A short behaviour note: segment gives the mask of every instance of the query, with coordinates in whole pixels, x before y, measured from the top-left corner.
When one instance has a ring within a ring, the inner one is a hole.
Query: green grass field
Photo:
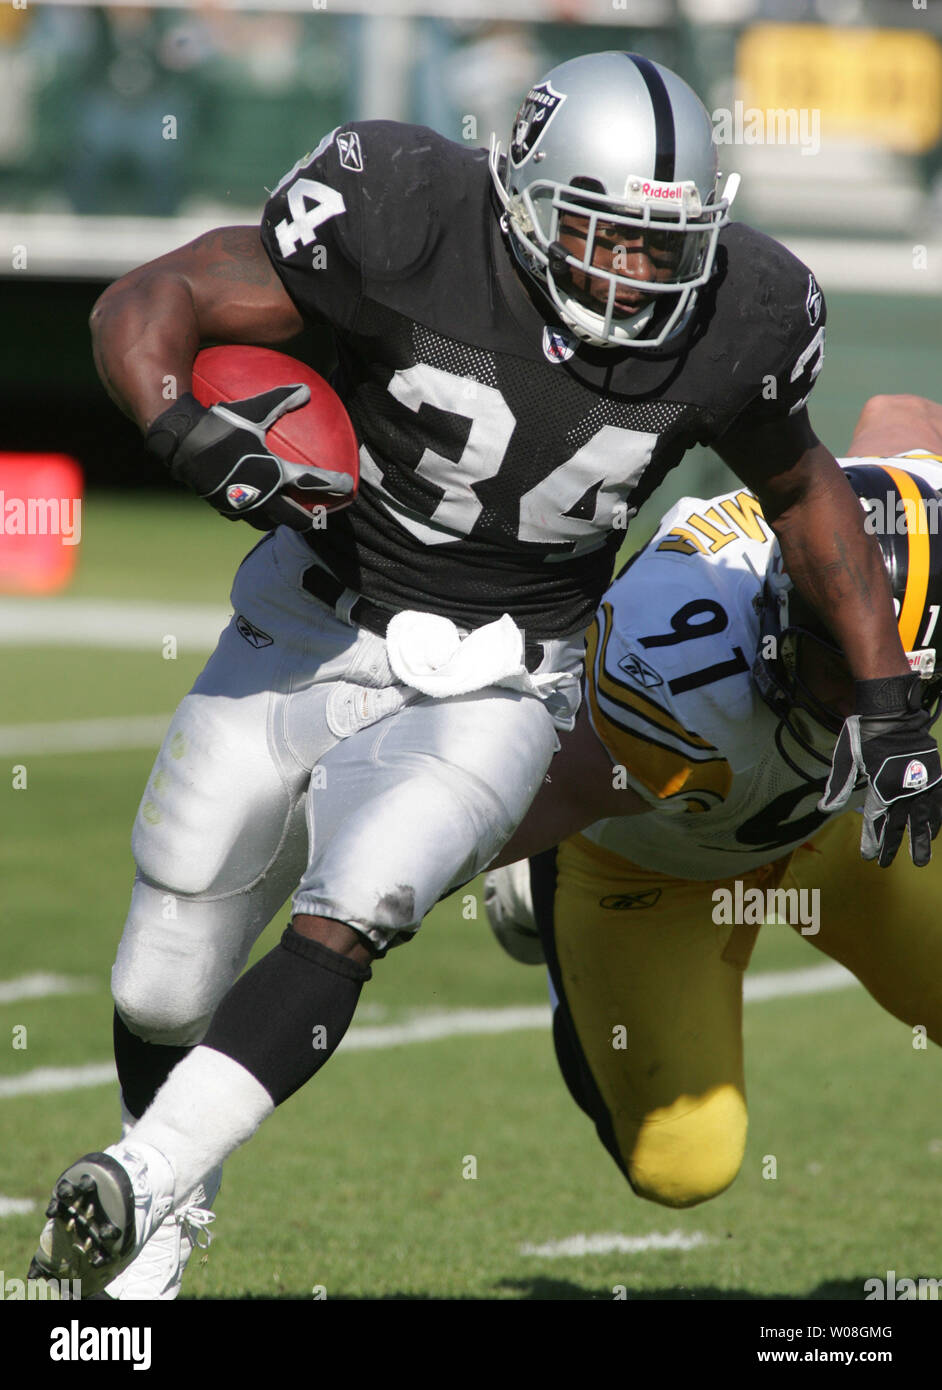
[[[864,1279],[892,1270],[912,1276],[942,1276],[942,1259],[934,1217],[942,1191],[942,1127],[938,1057],[912,1048],[910,1030],[883,1014],[861,988],[747,1004],[745,1018],[751,1122],[746,1160],[733,1188],[709,1205],[678,1213],[634,1198],[563,1087],[546,1028],[416,1041],[342,1053],[229,1162],[211,1249],[193,1262],[183,1292],[187,1299],[310,1299],[317,1285],[332,1299],[611,1300],[618,1284],[634,1299],[862,1299]],[[129,830],[153,754],[142,751],[7,757],[0,768],[2,981],[50,971],[90,982],[86,991],[0,1004],[0,1083],[45,1068],[73,1068],[110,1061],[109,973],[132,880]],[[92,495],[87,505],[81,569],[69,596],[225,603],[232,569],[254,540],[248,528],[228,527],[190,499],[124,499]],[[545,1004],[544,972],[515,965],[493,943],[482,914],[469,921],[454,897],[431,914],[416,941],[376,967],[354,1028],[405,1023],[425,1015]],[[2,648],[0,718],[2,724],[169,713],[201,665],[200,656],[40,646]],[[100,1085],[0,1098],[0,1195],[37,1203],[32,1213],[0,1216],[0,1270],[22,1278],[37,1237],[50,1184],[68,1160],[117,1137],[116,1088]],[[676,1232],[703,1238],[697,1248],[547,1258],[522,1249],[579,1235],[647,1236]],[[783,927],[768,927],[759,942],[752,971],[786,971],[820,963],[821,957]],[[12,787],[14,763],[27,766],[27,788]],[[777,1156],[777,1180],[763,1179],[763,1159]],[[477,1161],[477,1178],[462,1176],[470,1155]],[[836,399],[828,407],[835,421],[848,413]],[[267,951],[285,914],[259,943]]]

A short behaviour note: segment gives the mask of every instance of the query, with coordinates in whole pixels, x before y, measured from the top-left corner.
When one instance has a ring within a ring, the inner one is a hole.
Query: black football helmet
[[[866,514],[865,526],[878,540],[890,581],[902,644],[913,672],[922,679],[922,703],[933,721],[938,716],[942,694],[942,624],[938,623],[942,612],[942,496],[922,478],[889,462],[854,464],[843,469]],[[828,663],[844,663],[843,653],[817,615],[794,588],[783,567],[780,548],[775,541],[759,601],[760,643],[752,673],[760,695],[781,721],[776,741],[785,759],[801,774],[782,746],[781,731],[783,725],[802,748],[821,764],[831,764],[826,739],[816,748],[800,711],[833,736],[840,732],[844,717],[823,702],[803,678],[808,644],[815,644]]]

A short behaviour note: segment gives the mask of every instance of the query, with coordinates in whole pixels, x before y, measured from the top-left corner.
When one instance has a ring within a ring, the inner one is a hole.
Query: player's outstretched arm
[[[926,398],[913,395],[876,395],[867,400],[858,419],[846,457],[894,457],[913,449],[923,449],[935,455],[942,455],[942,405]]]
[[[96,366],[106,390],[121,410],[146,431],[169,404],[168,378],[177,397],[191,390],[193,361],[202,344],[236,342],[263,345],[282,343],[300,331],[304,323],[263,250],[257,227],[237,226],[212,230],[187,245],[132,271],[111,285],[95,304],[90,321]]]
[[[814,436],[804,410],[788,419],[721,442],[719,452],[760,499],[765,517],[779,538],[784,566],[797,588],[820,615],[841,646],[855,679],[856,713],[847,720],[836,745],[830,778],[820,809],[834,812],[846,805],[860,776],[865,776],[869,788],[864,810],[861,847],[864,858],[877,858],[884,868],[892,862],[908,824],[913,861],[918,865],[927,865],[942,816],[942,764],[921,702],[919,677],[912,674],[900,640],[888,578],[875,537],[865,532],[860,504],[833,456]]]
[[[877,541],[865,531],[861,506],[832,454],[814,435],[804,409],[793,417],[721,439],[717,452],[757,495],[766,519],[779,539],[785,568],[800,592],[815,608],[840,643],[856,681],[909,673],[909,666],[900,641],[889,584]]]

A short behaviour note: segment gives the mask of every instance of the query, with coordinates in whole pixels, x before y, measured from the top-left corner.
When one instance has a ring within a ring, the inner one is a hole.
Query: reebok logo
[[[255,626],[241,614],[236,617],[236,627],[241,636],[256,649],[266,647],[273,644],[273,639],[263,631]]]
[[[354,132],[337,133],[337,143],[340,164],[344,168],[354,172],[362,172],[364,167],[361,143],[358,133]]]
[[[816,326],[820,317],[823,305],[823,296],[817,284],[814,275],[809,273],[809,281],[806,299],[806,310],[811,327]]]
[[[662,890],[658,888],[633,894],[611,895],[600,900],[600,906],[606,909],[619,911],[628,910],[638,910],[654,906],[660,898]]]
[[[662,677],[636,654],[632,653],[618,661],[618,665],[630,678],[645,688],[653,688],[663,684]]]

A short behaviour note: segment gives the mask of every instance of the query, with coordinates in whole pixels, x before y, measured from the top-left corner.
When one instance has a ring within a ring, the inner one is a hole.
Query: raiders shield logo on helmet
[[[510,147],[510,158],[514,165],[519,166],[531,155],[559,106],[566,99],[565,95],[555,91],[549,81],[544,81],[530,89],[516,116],[513,137]]]

